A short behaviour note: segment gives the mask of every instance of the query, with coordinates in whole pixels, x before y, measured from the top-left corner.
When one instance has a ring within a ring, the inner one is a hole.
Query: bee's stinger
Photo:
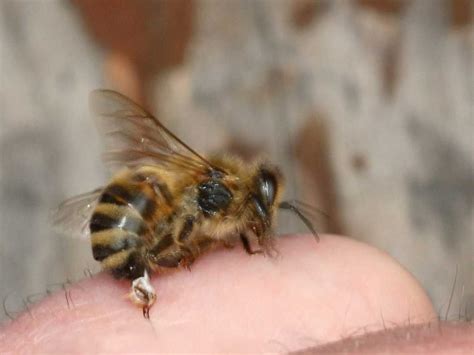
[[[154,303],[156,299],[156,292],[154,288],[151,284],[149,276],[147,271],[145,269],[144,276],[135,279],[132,283],[131,291],[128,296],[132,302],[138,306],[142,307],[143,311],[143,316],[147,319],[149,319],[149,311],[151,307]]]

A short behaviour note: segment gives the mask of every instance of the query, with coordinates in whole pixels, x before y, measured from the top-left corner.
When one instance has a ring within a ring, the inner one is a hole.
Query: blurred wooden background
[[[122,1],[116,0],[32,1],[2,0],[0,10],[0,296],[12,312],[23,308],[25,297],[59,287],[54,284],[82,277],[84,268],[98,269],[91,257],[89,244],[54,236],[47,223],[48,211],[64,198],[102,185],[108,176],[99,159],[100,142],[87,108],[87,93],[98,87],[115,88],[143,103],[184,140],[205,153],[224,149],[250,159],[263,154],[281,165],[287,178],[287,195],[306,200],[330,214],[330,220],[321,219],[318,230],[345,234],[372,244],[390,253],[418,278],[444,316],[457,268],[458,278],[450,314],[455,319],[459,313],[472,318],[474,311],[474,211],[473,207],[474,189],[474,61],[473,6],[469,0],[300,0],[219,1],[215,0]],[[282,232],[305,230],[287,216],[282,216]]]

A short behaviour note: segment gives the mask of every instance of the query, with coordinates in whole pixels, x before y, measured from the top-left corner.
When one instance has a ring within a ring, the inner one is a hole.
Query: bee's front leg
[[[154,288],[151,284],[149,276],[147,271],[145,269],[144,276],[138,278],[132,281],[131,292],[129,293],[129,297],[133,303],[143,308],[143,316],[147,319],[149,319],[149,311],[156,299],[156,293]]]
[[[240,236],[241,241],[244,248],[247,253],[247,254],[252,255],[257,254],[261,254],[264,252],[261,250],[252,250],[249,239],[248,238],[244,233],[241,233]]]

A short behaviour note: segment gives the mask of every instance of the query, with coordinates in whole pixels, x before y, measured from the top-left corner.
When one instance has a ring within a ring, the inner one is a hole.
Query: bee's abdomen
[[[143,273],[143,262],[139,262],[139,251],[144,241],[143,236],[149,229],[145,222],[138,212],[128,205],[119,205],[111,203],[99,203],[96,208],[92,216],[90,223],[92,250],[94,259],[100,261],[105,269],[112,270],[117,277],[136,278],[139,273]],[[137,267],[136,274],[130,266],[131,265]]]
[[[145,268],[144,247],[152,237],[154,226],[161,216],[165,202],[157,198],[152,186],[142,182],[136,182],[129,178],[117,179],[111,184],[105,188],[90,220],[91,241],[94,259],[100,261],[104,269],[111,270],[115,277],[132,279],[142,276]],[[157,208],[160,202],[160,209]]]

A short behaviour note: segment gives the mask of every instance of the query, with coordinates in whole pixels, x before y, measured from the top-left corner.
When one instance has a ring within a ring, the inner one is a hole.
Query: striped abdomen
[[[158,204],[167,205],[168,201],[157,196],[157,192],[148,181],[134,179],[129,176],[122,177],[115,180],[105,188],[90,221],[91,238],[93,255],[96,260],[100,261],[105,269],[111,270],[116,277],[134,279],[143,275],[146,265],[144,258],[144,251],[152,242],[155,221],[160,218],[160,214],[167,210],[170,206],[161,206],[158,210]]]

